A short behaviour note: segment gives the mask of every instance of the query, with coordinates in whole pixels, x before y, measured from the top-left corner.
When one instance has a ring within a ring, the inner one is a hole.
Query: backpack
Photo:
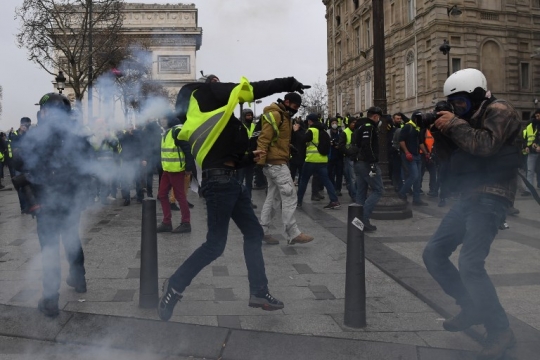
[[[329,134],[325,131],[323,130],[319,130],[319,141],[318,145],[315,145],[312,141],[312,144],[316,146],[317,149],[320,154],[325,156],[329,155],[331,146],[331,142]]]

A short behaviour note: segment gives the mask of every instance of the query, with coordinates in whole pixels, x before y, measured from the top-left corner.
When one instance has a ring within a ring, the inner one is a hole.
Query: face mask
[[[287,106],[285,106],[285,107],[287,111],[291,117],[294,117],[298,111],[299,110],[292,109],[291,107]]]
[[[337,127],[337,124],[333,124],[331,125],[332,129],[337,129],[338,125]]]

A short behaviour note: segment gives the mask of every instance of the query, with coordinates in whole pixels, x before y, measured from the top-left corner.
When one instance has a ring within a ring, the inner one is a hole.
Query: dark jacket
[[[342,161],[343,157],[343,153],[339,150],[339,140],[343,132],[340,127],[335,130],[331,129],[329,131],[330,139],[331,143],[330,152],[328,156],[328,160],[331,161]]]
[[[351,145],[351,147],[354,147],[353,151],[356,151],[356,156],[357,160],[369,163],[377,163],[379,160],[379,147],[378,124],[368,118],[367,121],[360,126],[353,134]]]
[[[142,130],[143,150],[143,159],[149,163],[149,166],[157,166],[161,160],[161,128],[157,122],[153,121],[146,124]]]
[[[496,156],[504,146],[512,146],[521,136],[521,122],[517,113],[513,107],[505,101],[501,100],[487,99],[469,121],[455,117],[444,127],[440,131],[446,137],[460,150],[476,157],[484,158],[486,162],[491,161],[492,157]],[[467,197],[476,194],[488,194],[501,197],[513,203],[517,187],[517,172],[504,180],[487,180],[484,184],[471,188],[464,186],[458,190]],[[482,179],[489,179],[485,172],[479,171],[476,176]],[[439,143],[436,138],[438,152],[444,143]],[[453,150],[452,159],[456,156],[458,150]]]
[[[29,130],[20,142],[20,151],[16,156],[15,166],[18,170],[27,174],[27,178],[31,184],[35,196],[44,211],[51,211],[59,213],[64,213],[82,210],[87,204],[88,192],[92,176],[99,167],[95,160],[95,153],[91,145],[85,137],[78,135],[76,131],[65,124],[45,123]]]
[[[253,152],[246,153],[249,146],[249,140],[247,136],[247,130],[238,118],[233,114],[220,135],[206,156],[202,165],[203,169],[216,168],[221,168],[225,167],[224,163],[229,162],[234,162],[235,167],[242,167],[247,165],[253,163]],[[180,91],[177,97],[176,107],[177,115],[181,121],[185,121],[190,97],[195,90],[194,97],[197,101],[202,112],[209,112],[215,110],[224,106],[228,103],[231,92],[239,84],[231,83],[224,83],[217,82],[213,83],[194,83],[185,85]],[[254,99],[259,99],[277,93],[295,91],[299,83],[292,77],[266,81],[250,82],[254,92]]]

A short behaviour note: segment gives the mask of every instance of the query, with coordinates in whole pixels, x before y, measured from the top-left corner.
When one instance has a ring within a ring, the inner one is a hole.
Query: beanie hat
[[[302,104],[302,100],[301,96],[297,93],[287,93],[284,98],[284,100],[289,100],[289,102],[297,104],[300,106]]]

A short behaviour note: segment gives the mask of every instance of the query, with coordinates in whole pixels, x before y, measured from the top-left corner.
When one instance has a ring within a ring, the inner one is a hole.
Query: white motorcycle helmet
[[[487,81],[483,73],[476,69],[470,68],[466,68],[458,71],[449,76],[447,80],[445,81],[443,90],[446,97],[461,92],[465,92],[471,94],[478,88],[482,89],[484,93],[487,92]]]

